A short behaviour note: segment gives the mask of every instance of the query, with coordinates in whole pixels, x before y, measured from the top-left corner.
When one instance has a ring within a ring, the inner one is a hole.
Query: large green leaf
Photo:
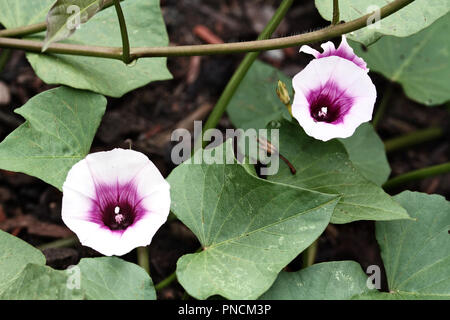
[[[87,299],[95,300],[100,299],[105,300],[156,300],[156,293],[151,279],[148,275],[145,270],[135,264],[127,262],[115,257],[104,257],[98,258],[82,259],[78,265],[81,271],[81,287],[85,292]]]
[[[403,297],[436,299],[441,298],[450,299],[450,202],[441,196],[405,191],[394,198],[406,208],[408,212],[417,221],[376,222],[376,236],[380,246],[388,281],[390,291],[398,294]]]
[[[290,93],[292,93],[292,89],[291,80],[284,73],[269,65],[259,61],[255,61],[243,79],[227,108],[227,112],[233,124],[238,128],[247,129],[252,128],[257,129],[264,128],[271,121],[284,117],[290,119],[289,113],[286,107],[280,101],[276,93],[277,81],[280,80],[285,83]]]
[[[299,125],[282,120],[279,124],[279,152],[292,163],[298,172],[293,176],[285,163],[281,162],[279,173],[268,178],[273,181],[326,193],[343,195],[336,208],[331,219],[332,223],[346,223],[358,220],[391,220],[408,218],[407,212],[378,186],[363,177],[352,164],[344,148],[340,142],[334,140],[327,142],[318,141],[306,135]]]
[[[368,45],[374,42],[384,35],[392,35],[398,37],[405,37],[413,34],[427,27],[440,17],[446,14],[450,9],[450,0],[440,0],[436,1],[422,0],[415,0],[415,1],[391,15],[381,20],[378,25],[372,25],[353,32],[349,34],[349,38],[355,41]],[[340,20],[350,21],[372,12],[377,8],[380,8],[393,1],[380,0],[339,0],[340,14]],[[315,0],[315,3],[322,17],[330,21],[332,20],[333,10],[333,1],[327,0]]]
[[[83,299],[122,300],[126,299],[153,300],[157,298],[152,281],[146,272],[138,266],[115,257],[91,258],[82,259],[78,265],[66,270],[55,270],[45,265],[45,258],[41,252],[20,239],[0,230],[0,299],[33,299],[47,300],[52,299]]]
[[[23,106],[15,111],[28,120],[9,135],[5,139],[0,145],[0,168],[8,170],[21,172],[35,176],[60,189],[66,177],[68,170],[77,162],[85,157],[88,153],[94,136],[105,110],[106,100],[103,96],[93,93],[65,87],[60,87],[42,93],[32,98]]]
[[[399,38],[390,36],[384,37],[364,51],[357,43],[351,42],[356,54],[365,60],[372,71],[379,72],[392,81],[400,83],[403,87],[406,95],[412,99],[426,105],[435,105],[444,103],[450,99],[450,42],[448,36],[450,29],[450,14],[445,15],[426,29],[416,34],[406,38]]]
[[[97,13],[103,6],[105,1],[103,0],[57,0],[48,13],[46,18],[47,24],[47,31],[45,39],[45,45],[42,51],[45,51],[51,43],[67,38],[77,30],[77,24],[85,23]]]
[[[363,271],[358,263],[353,261],[341,261],[337,262],[328,262],[316,264],[298,272],[281,272],[274,284],[260,299],[267,300],[342,300],[351,299],[362,294],[370,293],[372,290],[367,287],[367,276]]]
[[[68,286],[69,276],[65,271],[55,270],[44,265],[32,264],[31,263],[26,265],[23,271],[18,274],[4,290],[0,290],[0,299],[5,300],[78,300],[84,298],[83,292],[76,288],[72,288]]]
[[[364,177],[380,186],[387,181],[391,171],[386,155],[384,144],[375,131],[372,125],[368,123],[361,124],[352,136],[348,138],[339,140],[344,146],[352,163]]]
[[[203,250],[199,253],[185,255],[177,262],[177,278],[190,295],[202,299],[217,294],[230,299],[255,299],[270,287],[280,270],[316,239],[327,225],[337,201],[335,196],[269,182],[249,174],[241,164],[185,164],[176,168],[168,178],[171,186],[172,210],[182,222],[190,228],[200,240]],[[228,145],[226,152],[233,157],[232,150]],[[212,152],[222,150],[222,144]],[[212,159],[205,155],[206,163]]]
[[[29,245],[28,244],[9,234],[0,230],[0,293],[3,288],[9,286],[11,281],[25,268],[28,263],[45,264],[45,258],[42,253]]]
[[[119,60],[63,55],[30,53],[26,55],[37,75],[47,83],[54,84],[64,84],[75,88],[86,89],[115,97],[119,97],[128,92],[147,84],[152,81],[170,79],[171,76],[166,66],[166,58],[159,58],[141,59],[134,64],[128,66]],[[152,46],[168,46],[168,39],[158,0],[135,0],[121,2],[127,25],[131,46],[135,47]],[[85,24],[65,42],[84,45],[109,46],[122,47],[122,41],[117,16],[113,6],[96,14],[90,21]],[[0,0],[0,21],[6,28],[12,28],[44,21],[47,13],[55,0],[28,1],[30,0]],[[44,40],[45,33],[28,37],[35,40]]]
[[[331,262],[318,264],[294,273],[282,272],[274,284],[261,298],[266,299],[415,299],[450,299],[450,241],[448,233],[450,229],[450,203],[440,196],[406,191],[394,197],[406,208],[415,221],[376,222],[376,234],[380,247],[389,286],[389,293],[367,288],[367,277],[356,262]]]

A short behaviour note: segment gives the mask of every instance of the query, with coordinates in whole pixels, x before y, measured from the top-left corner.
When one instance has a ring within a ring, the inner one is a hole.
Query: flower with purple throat
[[[333,43],[329,42],[322,44],[323,54],[307,46],[302,46],[300,51],[312,54],[316,57],[299,73],[293,79],[293,86],[295,93],[292,109],[292,114],[308,135],[320,140],[325,141],[335,138],[346,138],[352,135],[358,126],[363,123],[371,120],[376,97],[376,89],[369,76],[365,61],[354,54],[353,50],[348,44],[344,35],[341,44],[336,50]]]
[[[153,163],[144,154],[131,150],[116,149],[109,151],[90,154],[84,159],[75,164],[69,172],[63,186],[62,219],[69,228],[76,233],[82,245],[88,246],[105,255],[124,255],[136,247],[149,245],[156,232],[167,219],[170,209],[170,186]]]

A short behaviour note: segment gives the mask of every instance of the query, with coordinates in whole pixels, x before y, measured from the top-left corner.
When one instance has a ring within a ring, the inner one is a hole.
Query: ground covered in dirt
[[[194,119],[205,119],[243,55],[222,56],[168,58],[168,66],[173,75],[173,80],[153,83],[127,94],[119,99],[108,98],[108,108],[92,146],[92,151],[107,150],[117,147],[128,147],[130,141],[134,148],[147,154],[166,177],[174,167],[169,158],[171,146],[168,133],[180,125],[189,127]],[[223,0],[211,1],[189,0],[163,0],[161,4],[170,39],[172,45],[243,41],[255,39],[273,13],[280,1],[256,1]],[[60,215],[62,194],[57,189],[27,175],[0,170],[0,228],[13,234],[34,245],[40,245],[73,235],[62,223]],[[316,261],[354,260],[360,263],[364,269],[371,264],[382,265],[374,233],[374,223],[362,221],[343,225],[330,225],[319,240],[319,249]],[[38,93],[52,88],[36,77],[23,52],[13,51],[12,56],[0,74],[0,141],[24,121],[12,111]],[[428,108],[406,99],[400,86],[395,85],[393,96],[378,130],[382,138],[386,139],[431,126],[448,128],[449,114],[445,107]],[[195,237],[181,222],[175,220],[168,223],[158,231],[150,247],[150,265],[153,281],[157,283],[175,270],[176,262],[181,255],[195,251],[200,246]],[[449,136],[389,155],[393,176],[420,168],[449,161]],[[296,1],[274,36],[282,36],[305,32],[328,24],[317,12],[312,1]],[[297,53],[298,47],[261,54],[261,59],[279,68],[291,77],[307,64],[309,57]],[[44,250],[49,265],[56,268],[63,268],[77,263],[80,258],[99,255],[94,250],[78,245],[68,248],[57,248]],[[450,200],[450,175],[427,179],[404,187],[413,190],[444,195]],[[184,292],[179,285],[174,284],[159,293],[159,297],[165,299],[181,298]],[[379,75],[371,74],[381,96],[388,83]],[[287,267],[290,271],[298,270],[302,264],[300,256]],[[233,127],[225,115],[219,124],[222,129]],[[132,252],[123,258],[136,262],[136,253]],[[214,36],[205,31],[206,27]]]

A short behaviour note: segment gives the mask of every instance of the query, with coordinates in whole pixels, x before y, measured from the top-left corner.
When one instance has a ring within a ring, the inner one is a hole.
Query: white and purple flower
[[[75,164],[69,172],[63,187],[62,219],[69,228],[76,233],[82,245],[88,246],[105,255],[124,255],[136,247],[149,245],[156,232],[167,219],[170,209],[170,186],[153,163],[144,154],[131,150],[116,149],[109,151],[90,154],[84,159]]]
[[[376,97],[376,89],[367,73],[366,63],[360,58],[356,56],[344,37],[341,44],[337,50],[332,43],[328,42],[322,45],[325,52],[321,53],[307,46],[302,46],[301,51],[312,54],[316,57],[299,73],[293,79],[293,86],[295,93],[292,109],[292,114],[308,135],[320,140],[325,141],[335,138],[346,138],[352,135],[358,126],[363,123],[371,120]]]

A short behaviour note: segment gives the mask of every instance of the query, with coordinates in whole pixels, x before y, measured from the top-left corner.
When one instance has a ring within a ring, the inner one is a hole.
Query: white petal
[[[117,148],[110,151],[93,153],[88,155],[86,159],[87,164],[96,183],[103,183],[110,184],[119,182],[120,183],[126,183],[132,181],[147,164],[148,166],[150,159],[142,153],[133,150]]]
[[[307,54],[313,55],[316,59],[319,56],[320,52],[307,45],[302,45],[299,51],[299,52],[303,52]]]
[[[138,193],[141,197],[145,197],[151,194],[156,191],[161,190],[169,190],[170,186],[168,182],[164,178],[161,174],[157,167],[149,160],[148,160],[147,164],[142,168],[136,176],[134,180],[137,186]]]
[[[127,243],[123,239],[124,233],[113,231],[107,228],[108,227],[97,226],[97,229],[90,234],[89,237],[83,239],[79,238],[82,245],[90,247],[102,254],[106,256],[111,256],[115,255],[120,256],[126,254],[134,248],[128,248]]]
[[[95,199],[96,196],[94,180],[93,181],[92,175],[87,163],[86,158],[74,164],[70,170],[63,185],[63,191],[65,187],[66,187],[79,192],[90,198]]]
[[[330,41],[326,41],[328,42],[321,44],[321,46],[323,49],[323,55],[329,55],[333,54],[336,50],[334,43]]]
[[[90,236],[90,234],[98,228],[99,221],[94,220],[90,212],[93,206],[93,202],[94,200],[73,189],[65,185],[63,186],[62,213],[62,219],[68,228],[75,232],[80,240],[81,241]]]

